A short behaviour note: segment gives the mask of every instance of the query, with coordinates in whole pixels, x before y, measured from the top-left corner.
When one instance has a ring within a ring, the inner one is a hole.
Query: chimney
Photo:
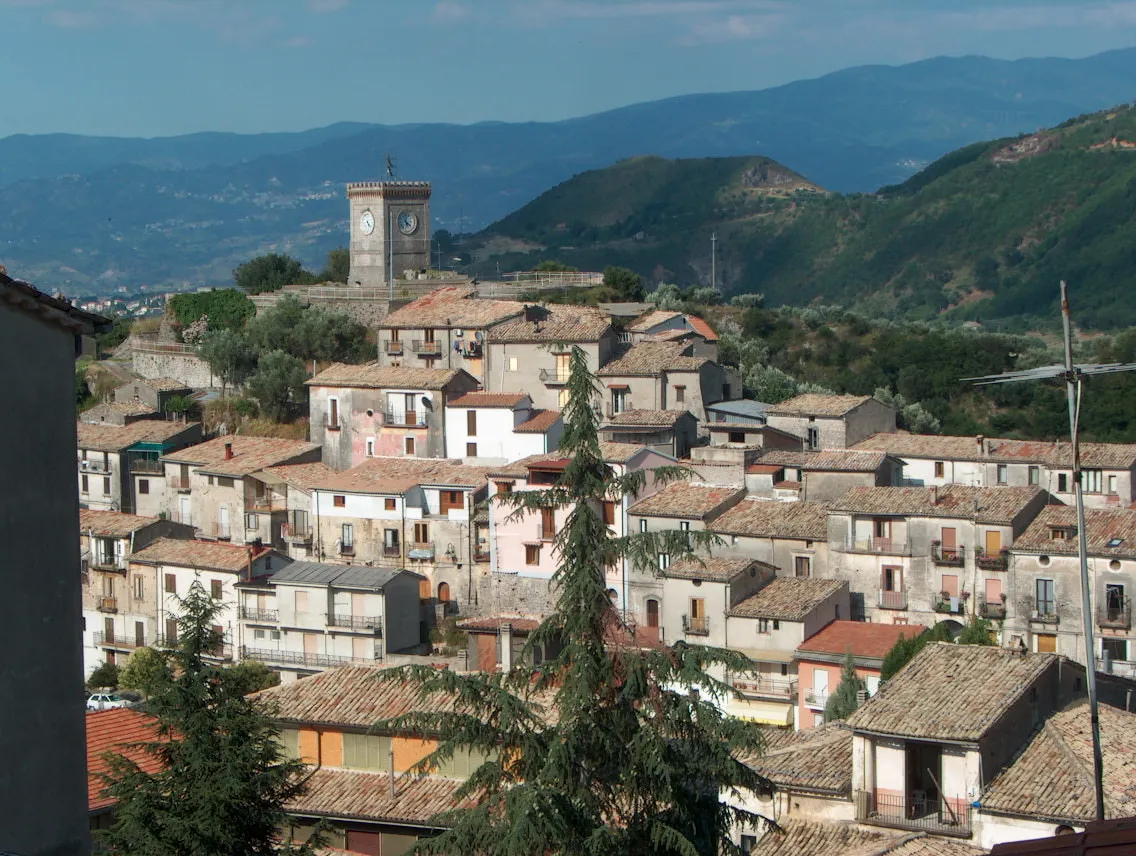
[[[976,436],[976,452],[979,457],[986,457],[986,450],[985,439],[983,435],[980,434]]]
[[[939,503],[939,494],[938,485],[932,485],[932,505],[936,507]]]
[[[231,442],[226,442],[224,445],[225,452],[224,457],[225,460],[229,460],[233,458],[233,451]]]

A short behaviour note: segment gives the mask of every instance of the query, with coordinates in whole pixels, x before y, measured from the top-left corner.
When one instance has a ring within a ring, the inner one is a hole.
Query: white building
[[[477,464],[498,464],[509,463],[525,457],[553,452],[558,448],[563,429],[559,411],[536,409],[528,393],[492,392],[469,392],[448,401],[445,411],[445,457]]]

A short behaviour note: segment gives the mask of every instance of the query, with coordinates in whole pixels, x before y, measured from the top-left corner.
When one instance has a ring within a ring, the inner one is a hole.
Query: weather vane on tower
[[[388,178],[393,180],[395,177],[395,162],[391,154],[388,152],[386,156],[386,173]]]

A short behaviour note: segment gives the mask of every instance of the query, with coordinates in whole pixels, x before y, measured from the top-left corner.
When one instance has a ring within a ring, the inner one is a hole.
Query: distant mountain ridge
[[[68,137],[11,137],[0,140],[0,262],[44,286],[74,294],[150,285],[185,287],[226,282],[234,265],[268,249],[292,252],[314,265],[348,236],[343,183],[378,176],[386,152],[395,153],[401,176],[433,180],[435,227],[471,232],[508,214],[575,174],[648,153],[670,158],[766,156],[832,191],[866,191],[901,182],[944,153],[978,140],[1029,131],[1136,97],[1136,48],[1076,60],[1044,59],[1009,62],[975,57],[934,59],[899,67],[866,66],[761,91],[682,96],[553,123],[420,124],[394,127],[342,124],[300,133],[246,136],[207,134],[151,140]]]

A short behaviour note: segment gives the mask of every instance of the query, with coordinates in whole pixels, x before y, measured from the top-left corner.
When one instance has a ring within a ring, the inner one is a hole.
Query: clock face
[[[418,229],[418,218],[416,214],[408,211],[403,211],[398,215],[397,222],[399,230],[405,235],[413,234]]]
[[[369,235],[373,233],[375,226],[375,221],[373,213],[369,210],[363,212],[360,219],[360,228],[363,233]]]

